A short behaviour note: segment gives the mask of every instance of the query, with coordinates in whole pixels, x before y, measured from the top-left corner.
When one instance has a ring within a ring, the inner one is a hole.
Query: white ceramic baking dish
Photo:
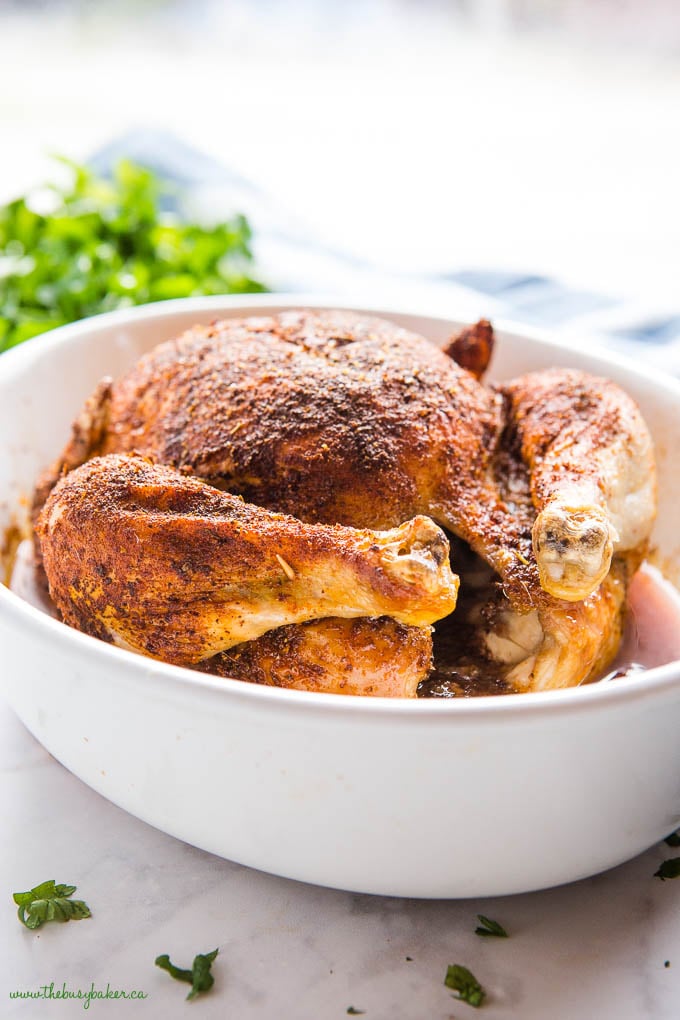
[[[3,693],[33,734],[69,769],[104,796],[154,826],[215,854],[287,877],[356,891],[422,897],[463,897],[528,891],[588,876],[631,858],[680,824],[680,662],[605,684],[537,694],[462,700],[406,701],[345,697],[281,690],[214,678],[144,658],[83,635],[46,616],[0,584],[0,674]],[[266,296],[175,301],[106,315],[54,331],[0,357],[0,530],[27,517],[26,503],[38,472],[60,451],[80,404],[103,374],[120,374],[144,351],[200,321],[294,306],[350,307],[349,303]],[[657,443],[661,503],[654,539],[668,572],[678,574],[680,551],[677,526],[680,497],[680,385],[621,359],[565,349],[544,338],[501,328],[492,374],[498,378],[556,364],[581,368],[615,379],[638,400]],[[441,343],[460,325],[457,321],[365,307]]]

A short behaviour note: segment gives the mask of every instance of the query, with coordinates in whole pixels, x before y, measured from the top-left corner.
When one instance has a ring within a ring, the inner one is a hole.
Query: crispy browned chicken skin
[[[480,611],[479,640],[519,690],[579,683],[600,669],[616,643],[627,577],[642,557],[654,514],[654,464],[650,437],[634,402],[612,383],[573,371],[538,372],[491,388],[422,338],[386,322],[349,313],[299,311],[198,327],[150,352],[118,383],[104,382],[79,421],[74,438],[38,493],[39,503],[60,472],[97,453],[138,451],[268,508],[294,514],[300,520],[385,529],[424,513],[469,543],[499,574],[499,590]],[[455,339],[448,348],[479,376],[485,367],[493,344],[489,326],[484,322]]]
[[[497,401],[491,393],[428,342],[389,323],[339,312],[293,313],[197,328],[149,353],[112,390],[101,453],[137,451],[241,495],[249,501],[313,522],[350,524],[355,527],[391,527],[439,503],[447,505],[447,516],[467,517],[473,502],[469,486],[482,476],[498,425]]]

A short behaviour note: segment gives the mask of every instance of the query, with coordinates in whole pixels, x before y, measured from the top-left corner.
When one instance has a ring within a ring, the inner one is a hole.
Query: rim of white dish
[[[450,720],[472,716],[494,719],[510,715],[537,715],[605,709],[626,702],[646,700],[665,692],[680,692],[680,660],[612,681],[539,692],[444,699],[434,698],[410,699],[371,697],[291,690],[213,676],[127,651],[76,630],[38,610],[0,582],[0,606],[20,623],[40,629],[68,650],[70,645],[84,655],[99,656],[122,668],[119,676],[133,675],[185,690],[198,689],[223,697],[256,703],[260,700],[277,704],[277,709],[339,715],[383,715],[394,719],[424,716]],[[264,308],[271,311],[299,308],[339,308],[382,317],[397,315],[419,317],[442,323],[463,321],[454,314],[430,313],[415,306],[389,304],[366,308],[365,302],[325,295],[279,293],[174,299],[101,314],[59,327],[5,352],[0,359],[0,378],[24,361],[42,357],[44,353],[92,329],[140,320],[171,318],[180,312],[242,311],[246,316]],[[621,354],[593,345],[583,354],[601,363],[605,373],[608,363],[632,372],[680,398],[680,382]],[[565,345],[541,331],[512,320],[494,319],[494,329],[519,338],[524,337],[560,350]]]

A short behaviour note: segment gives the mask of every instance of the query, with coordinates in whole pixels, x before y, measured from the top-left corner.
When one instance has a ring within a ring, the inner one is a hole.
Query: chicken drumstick
[[[240,499],[139,457],[113,455],[94,459],[69,474],[54,488],[39,518],[37,532],[52,599],[68,623],[87,633],[177,664],[196,663],[275,628],[324,617],[390,617],[401,623],[424,627],[454,610],[458,583],[449,566],[449,544],[444,534],[431,520],[419,516],[390,531],[379,532],[308,524],[243,503]]]

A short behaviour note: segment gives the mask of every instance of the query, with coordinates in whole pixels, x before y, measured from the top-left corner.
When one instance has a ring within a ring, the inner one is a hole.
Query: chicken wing
[[[482,319],[454,335],[444,348],[444,352],[460,366],[468,371],[478,379],[482,378],[490,364],[495,344],[495,334],[491,324],[487,319]]]

